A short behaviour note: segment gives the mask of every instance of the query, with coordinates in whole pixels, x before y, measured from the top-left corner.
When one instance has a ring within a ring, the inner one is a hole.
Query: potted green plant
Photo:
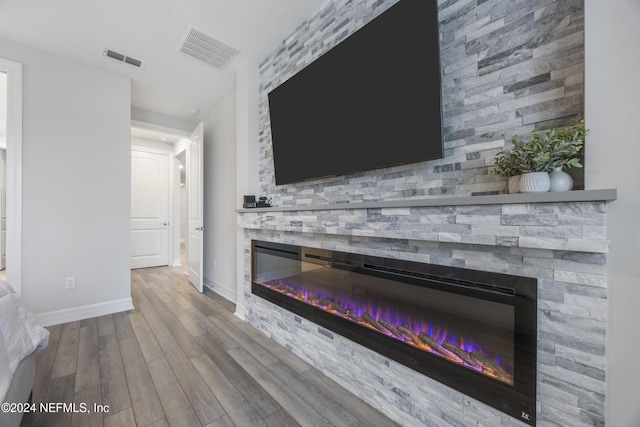
[[[548,191],[548,180],[547,167],[548,157],[544,148],[543,135],[532,132],[532,139],[529,141],[525,141],[517,135],[512,138],[512,143],[513,147],[502,150],[496,154],[496,167],[493,172],[501,176],[509,177],[509,193],[543,191]],[[525,179],[524,189],[521,183],[523,178]],[[532,188],[532,183],[538,183],[538,185]]]
[[[493,172],[498,175],[509,179],[507,189],[510,194],[519,192],[519,182],[522,171],[520,157],[517,152],[512,149],[506,148],[498,152],[495,157],[495,165]]]
[[[588,132],[583,119],[567,127],[559,130],[554,128],[544,132],[531,131],[531,140],[525,143],[519,137],[514,137],[514,147],[518,147],[517,151],[521,152],[523,174],[535,173],[537,175],[529,175],[521,185],[521,191],[525,192],[534,191],[567,191],[571,189],[573,184],[572,178],[561,169],[566,168],[581,167],[580,158],[584,145],[585,136]],[[534,180],[541,186],[533,188],[528,185],[528,179]],[[546,178],[543,173],[549,174],[549,184],[547,190]]]
[[[568,191],[572,188],[573,182],[570,176],[562,169],[574,167],[581,168],[580,158],[584,145],[585,138],[589,130],[585,128],[584,120],[580,120],[568,127],[560,129],[553,128],[543,132],[532,131],[530,140],[526,141],[517,135],[512,138],[513,148],[509,148],[499,151],[496,155],[494,172],[499,175],[510,179],[515,176],[520,176],[520,192]],[[509,193],[513,192],[510,187]]]
[[[550,191],[568,191],[572,189],[573,185],[573,180],[570,175],[563,170],[574,167],[581,168],[584,166],[580,163],[580,157],[583,153],[585,138],[589,131],[585,126],[584,120],[580,120],[568,127],[557,131],[554,138],[549,141],[548,152],[549,150],[549,174],[551,182]]]
[[[558,130],[553,129],[549,132],[553,137],[549,140],[547,148],[549,155],[549,167],[551,171],[555,168],[569,168],[574,167],[581,168],[580,157],[582,153],[586,136],[590,130],[585,128],[585,124],[584,120],[580,120],[568,127]]]
[[[532,130],[531,135],[531,140],[525,141],[517,135],[512,138],[513,149],[519,160],[521,172],[519,191],[524,193],[531,192],[545,192],[549,190],[550,186],[550,181],[548,171],[549,154],[547,150],[550,136],[548,132],[544,133],[538,133]]]

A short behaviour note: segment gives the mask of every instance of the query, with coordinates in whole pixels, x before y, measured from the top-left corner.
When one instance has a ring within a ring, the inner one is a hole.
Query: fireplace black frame
[[[299,246],[252,240],[252,293],[264,299],[336,333],[493,407],[530,425],[535,425],[536,413],[537,351],[537,280],[532,278],[386,258],[332,251],[316,250],[320,255],[314,254],[314,248],[304,248]],[[507,384],[402,343],[390,337],[268,288],[256,281],[257,259],[256,253],[265,253],[300,262],[305,256],[324,262],[328,266],[399,281],[421,287],[426,287],[508,304],[514,306],[514,350],[515,360],[513,385]]]

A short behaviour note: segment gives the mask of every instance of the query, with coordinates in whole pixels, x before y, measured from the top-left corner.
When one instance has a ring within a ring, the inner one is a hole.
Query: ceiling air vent
[[[144,68],[145,62],[119,53],[108,49],[104,49],[103,55],[114,59],[134,66],[138,68]]]
[[[223,69],[235,56],[240,51],[232,47],[210,35],[194,27],[191,27],[179,49],[180,52],[193,58],[211,65],[219,69]]]

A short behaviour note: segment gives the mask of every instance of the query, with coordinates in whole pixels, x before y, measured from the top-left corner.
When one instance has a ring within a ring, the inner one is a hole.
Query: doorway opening
[[[6,137],[7,123],[7,72],[0,70],[0,279],[6,280],[6,153],[7,141]]]
[[[3,121],[4,138],[6,145],[5,156],[4,185],[5,201],[3,209],[3,231],[2,235],[4,242],[6,259],[4,272],[6,281],[10,283],[18,295],[22,294],[21,280],[22,276],[21,238],[22,222],[22,64],[5,59],[0,58],[0,73],[3,79],[0,103],[3,110],[1,114]]]
[[[134,122],[132,126],[132,157],[131,170],[132,182],[131,205],[131,262],[132,268],[141,268],[167,266],[182,267],[195,288],[202,292],[203,288],[202,269],[202,238],[203,230],[201,208],[202,192],[201,177],[202,123],[192,133],[142,122]]]

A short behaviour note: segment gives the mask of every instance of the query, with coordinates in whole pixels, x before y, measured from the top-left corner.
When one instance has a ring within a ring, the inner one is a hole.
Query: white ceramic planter
[[[548,172],[533,172],[531,173],[525,173],[521,175],[520,182],[520,192],[524,193],[539,192],[545,192],[549,191],[550,187],[550,180]]]
[[[568,191],[572,190],[573,184],[573,180],[571,176],[567,173],[563,171],[561,167],[557,167],[551,172],[549,172],[550,182],[550,192],[559,192]]]

